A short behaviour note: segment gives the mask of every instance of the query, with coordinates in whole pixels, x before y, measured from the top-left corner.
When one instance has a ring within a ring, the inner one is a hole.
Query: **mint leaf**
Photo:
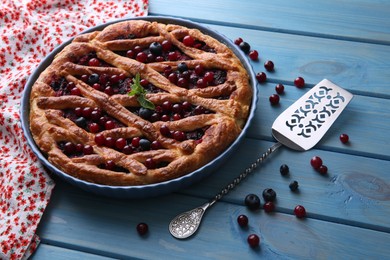
[[[139,102],[141,106],[148,109],[153,110],[155,109],[155,105],[150,101],[147,99],[146,98],[144,95],[141,95],[137,97],[137,101]]]
[[[133,83],[131,86],[131,91],[128,92],[128,95],[131,96],[137,96],[137,100],[140,104],[142,107],[153,110],[155,109],[155,105],[149,100],[146,97],[146,91],[142,86],[140,83],[140,75],[138,72],[133,79]]]

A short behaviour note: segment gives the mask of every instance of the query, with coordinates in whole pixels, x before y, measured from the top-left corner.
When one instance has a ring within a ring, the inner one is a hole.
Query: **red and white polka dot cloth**
[[[147,15],[148,9],[148,0],[2,0],[0,6],[0,150],[0,259],[25,259],[29,257],[39,243],[39,239],[35,234],[36,229],[50,197],[54,184],[27,145],[21,129],[19,113],[21,95],[28,77],[37,66],[41,60],[60,44],[90,27],[116,19]]]

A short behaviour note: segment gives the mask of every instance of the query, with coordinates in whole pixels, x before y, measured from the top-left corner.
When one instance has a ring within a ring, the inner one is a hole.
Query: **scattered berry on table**
[[[240,215],[237,217],[237,221],[239,225],[239,226],[244,227],[246,227],[247,226],[249,221],[247,216],[245,215]]]
[[[283,163],[280,167],[280,172],[282,176],[285,176],[289,174],[289,169],[288,165],[284,164]]]
[[[272,202],[275,201],[276,197],[276,193],[273,189],[269,188],[265,189],[264,188],[262,195],[265,201],[267,202],[272,201]]]
[[[247,239],[248,244],[252,247],[256,247],[259,246],[260,240],[259,236],[255,234],[250,234]]]
[[[349,136],[346,134],[341,134],[340,137],[339,136],[341,142],[345,144],[346,143],[349,141]]]
[[[139,235],[144,235],[148,232],[148,228],[149,229],[147,224],[145,223],[139,223],[136,228],[137,231]]]
[[[293,191],[297,191],[299,186],[298,182],[294,180],[295,181],[292,181],[289,185],[290,190]]]
[[[248,43],[244,41],[243,41],[239,44],[239,47],[244,53],[248,54],[250,52],[250,48],[251,48],[249,44],[250,43]]]
[[[275,87],[275,91],[279,94],[283,94],[284,92],[284,85],[282,84],[277,84]]]
[[[328,170],[327,166],[323,165],[321,165],[318,169],[319,172],[324,175],[327,174]]]
[[[238,45],[243,42],[243,39],[240,37],[236,39],[235,38],[234,42],[237,46]]]
[[[323,163],[322,159],[318,156],[313,156],[315,157],[312,157],[310,162],[313,168],[315,169],[319,169],[320,167]]]
[[[306,212],[305,208],[301,205],[297,205],[294,209],[294,214],[295,214],[297,218],[304,218],[306,216]]]
[[[272,94],[269,98],[269,100],[271,104],[271,105],[275,105],[279,104],[280,98],[278,94]]]
[[[267,77],[266,73],[264,72],[260,72],[256,74],[256,78],[259,83],[264,83],[266,81]]]
[[[264,211],[268,213],[273,212],[275,209],[275,204],[271,201],[267,201],[269,202],[266,202],[263,206]]]
[[[255,194],[248,194],[245,198],[245,200],[244,201],[246,206],[251,210],[255,210],[260,208],[260,198]]]
[[[258,56],[259,56],[258,52],[255,50],[253,50],[249,52],[249,56],[251,60],[255,61],[258,60]]]
[[[299,88],[303,88],[305,85],[305,80],[301,77],[297,77],[294,81],[294,85]]]
[[[271,61],[269,60],[265,62],[264,65],[265,69],[268,71],[273,71],[274,69],[274,63]]]

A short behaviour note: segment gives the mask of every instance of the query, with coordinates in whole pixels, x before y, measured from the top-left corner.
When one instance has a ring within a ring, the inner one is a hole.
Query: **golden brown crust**
[[[215,39],[198,30],[171,24],[164,24],[139,20],[134,20],[113,24],[102,30],[78,36],[57,55],[50,66],[44,70],[32,88],[30,99],[30,126],[33,137],[38,146],[54,166],[73,176],[90,182],[109,185],[142,185],[160,182],[176,178],[194,171],[212,160],[227,148],[239,135],[247,119],[252,98],[252,92],[246,71],[239,60],[229,48]],[[195,106],[201,106],[212,113],[193,115],[174,121],[164,122],[160,120],[153,122],[145,120],[128,109],[128,107],[140,107],[136,97],[118,93],[111,95],[95,89],[80,79],[80,75],[90,75],[94,73],[112,75],[122,74],[130,78],[139,73],[141,77],[160,89],[160,93],[149,93],[145,96],[158,107],[165,101],[176,103],[187,101]],[[121,127],[101,131],[100,134],[107,138],[126,138],[143,137],[157,142],[161,145],[160,149],[154,149],[127,154],[109,147],[98,145],[95,140],[96,134],[78,126],[74,121],[64,115],[65,111],[74,109],[80,107],[98,108],[120,123]],[[164,69],[170,66],[174,71],[181,62],[185,63],[190,70],[200,64],[207,69],[226,71],[226,79],[223,83],[208,87],[187,89],[172,83],[164,74]],[[191,58],[184,61],[168,61],[143,63],[119,54],[120,51],[126,51],[137,46],[146,47],[155,42],[161,42],[168,39],[181,53]],[[159,128],[165,125],[172,131],[190,132],[205,128],[201,141],[189,139],[182,141],[178,141],[171,137],[162,135]],[[77,144],[93,146],[93,153],[79,156],[68,156],[59,145],[63,141]],[[59,95],[50,84],[58,78],[74,83],[81,95]],[[76,62],[87,53],[95,53],[97,58],[105,62],[108,66],[90,66]],[[207,51],[185,45],[182,40],[186,34],[205,44],[214,51]],[[120,170],[115,171],[102,167],[108,161],[112,161]],[[146,161],[151,157],[159,167],[147,168]]]

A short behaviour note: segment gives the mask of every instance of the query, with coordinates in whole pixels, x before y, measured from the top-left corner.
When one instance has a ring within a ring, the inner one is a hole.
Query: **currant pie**
[[[227,46],[198,30],[178,25],[138,20],[130,20],[109,25],[102,30],[79,35],[58,54],[33,85],[30,97],[30,129],[37,146],[53,165],[64,172],[77,178],[90,182],[115,186],[151,184],[173,179],[196,170],[221,154],[239,135],[248,117],[252,98],[252,91],[247,72],[239,60]]]

